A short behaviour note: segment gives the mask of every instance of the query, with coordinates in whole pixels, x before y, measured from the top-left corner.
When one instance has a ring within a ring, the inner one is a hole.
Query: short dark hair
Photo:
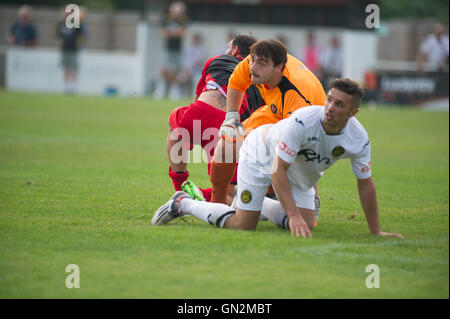
[[[250,52],[250,48],[253,44],[257,42],[256,38],[250,35],[235,35],[232,41],[232,47],[237,46],[239,50],[239,55],[243,57],[244,57],[248,56]]]
[[[337,89],[351,96],[354,103],[351,108],[358,108],[361,102],[363,94],[364,94],[363,90],[359,85],[358,83],[347,78],[343,79],[336,79],[331,82],[329,87],[330,91],[333,88]]]
[[[267,40],[262,40],[255,43],[250,49],[250,54],[254,54],[259,57],[261,57],[272,60],[274,67],[281,64],[285,64],[287,61],[287,48],[283,43],[276,39],[265,39]]]

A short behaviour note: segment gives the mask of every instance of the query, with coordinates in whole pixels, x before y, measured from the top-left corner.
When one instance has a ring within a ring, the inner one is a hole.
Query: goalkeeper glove
[[[220,128],[219,133],[220,137],[226,140],[235,142],[239,138],[242,140],[246,133],[245,129],[239,120],[240,117],[238,111],[228,111],[224,121]]]

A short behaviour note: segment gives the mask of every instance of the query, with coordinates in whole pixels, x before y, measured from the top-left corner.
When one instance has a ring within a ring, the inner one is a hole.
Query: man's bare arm
[[[274,162],[272,169],[272,182],[273,186],[277,192],[280,202],[285,210],[287,216],[289,221],[289,225],[291,232],[292,236],[312,237],[311,231],[298,210],[292,195],[292,191],[290,185],[287,175],[287,169],[289,168],[290,164],[281,159],[280,157],[276,156]]]
[[[357,183],[360,199],[361,204],[365,214],[371,234],[375,235],[386,236],[390,236],[394,237],[405,238],[400,234],[383,232],[380,230],[377,199],[375,186],[372,178],[370,177],[366,179],[358,179]]]
[[[233,111],[239,112],[239,110],[244,98],[245,93],[237,89],[229,88],[228,87],[227,94],[227,100],[226,105],[227,105],[226,109],[228,111],[226,112]]]

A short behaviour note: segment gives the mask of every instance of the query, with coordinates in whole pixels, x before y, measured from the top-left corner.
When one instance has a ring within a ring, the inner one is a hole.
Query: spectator
[[[77,90],[78,62],[78,53],[83,46],[87,35],[84,21],[86,13],[86,9],[80,10],[80,23],[79,27],[68,27],[66,23],[66,18],[72,11],[66,12],[66,7],[64,7],[64,19],[57,24],[57,35],[61,40],[61,48],[62,58],[61,62],[64,69],[64,89],[65,93],[74,94]]]
[[[181,68],[181,58],[182,42],[185,34],[188,17],[186,15],[186,5],[182,2],[175,2],[170,5],[168,15],[163,21],[161,33],[165,41],[164,64],[162,70],[162,81],[158,82],[155,93],[155,98],[163,98],[168,93],[170,99],[176,99],[180,97],[180,90],[178,82],[178,74]]]
[[[420,49],[418,56],[417,63],[419,70],[423,70],[425,60],[429,63],[430,71],[448,71],[449,45],[449,37],[445,34],[445,29],[443,25],[439,23],[436,23],[432,34],[428,35],[425,39],[421,44]]]
[[[319,49],[317,45],[316,47],[315,40],[315,35],[312,33],[308,33],[307,38],[307,43],[306,47],[303,48],[302,56],[302,60],[309,70],[319,77]]]
[[[193,84],[198,82],[202,75],[203,66],[207,57],[207,53],[205,47],[204,47],[202,38],[200,34],[197,33],[192,36],[192,42],[187,46],[183,52],[183,67],[182,76],[185,80],[184,82],[188,88],[187,93],[188,95],[192,93],[192,91],[195,96],[195,88],[193,88]]]
[[[342,51],[339,40],[336,36],[333,36],[330,41],[330,45],[322,50],[321,51],[319,57],[320,69],[319,73],[320,73],[323,86],[327,88],[329,83],[335,79],[341,77],[342,71],[342,63],[343,58]]]
[[[31,22],[31,7],[27,5],[19,7],[18,15],[18,19],[12,26],[9,33],[8,38],[8,43],[12,45],[25,46],[35,46],[37,43],[37,34],[36,29]]]

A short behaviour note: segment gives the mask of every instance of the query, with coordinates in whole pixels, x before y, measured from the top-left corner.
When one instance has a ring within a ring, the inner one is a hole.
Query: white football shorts
[[[272,156],[269,152],[269,148],[265,144],[263,140],[261,127],[252,131],[245,140],[239,152],[239,161],[237,177],[237,207],[244,210],[255,211],[261,211],[264,199],[267,192],[268,186],[272,185],[271,176]],[[303,191],[297,184],[290,183],[292,194],[297,207],[315,210],[314,198],[315,192],[313,187]]]

